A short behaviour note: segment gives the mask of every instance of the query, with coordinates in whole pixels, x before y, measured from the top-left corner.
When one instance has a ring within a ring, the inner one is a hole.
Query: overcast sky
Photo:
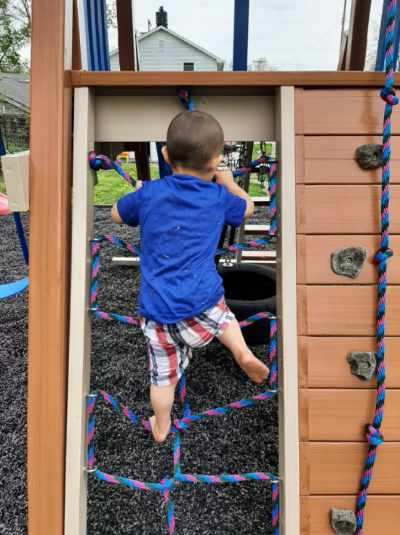
[[[265,57],[272,66],[281,70],[337,70],[343,9],[345,0],[250,0],[249,51],[249,65],[254,59]],[[140,31],[147,31],[147,19],[155,26],[155,13],[162,4],[168,13],[169,26],[172,30],[191,40],[225,60],[228,68],[232,60],[234,0],[135,0],[136,28]],[[371,27],[378,28],[383,0],[372,0]],[[110,48],[116,48],[116,31],[110,33]],[[348,0],[347,5],[352,3]]]

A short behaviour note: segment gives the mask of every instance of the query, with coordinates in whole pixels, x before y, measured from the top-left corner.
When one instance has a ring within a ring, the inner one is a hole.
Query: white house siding
[[[193,62],[195,71],[217,71],[217,61],[203,53],[203,52],[189,45],[164,31],[159,31],[143,39],[139,40],[138,44],[139,56],[139,69],[142,71],[183,71],[185,62]]]
[[[117,53],[112,53],[110,56],[110,69],[113,71],[119,71],[120,69],[119,58],[119,54]]]

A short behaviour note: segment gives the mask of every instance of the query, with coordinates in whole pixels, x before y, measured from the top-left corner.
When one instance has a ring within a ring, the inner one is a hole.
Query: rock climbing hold
[[[331,511],[331,524],[332,528],[337,535],[352,535],[356,530],[356,517],[354,512],[350,510],[344,510],[332,508]]]
[[[383,163],[382,154],[382,145],[378,144],[366,144],[358,147],[356,150],[355,158],[361,168],[367,170],[372,169],[376,169],[382,167]]]
[[[374,353],[370,352],[352,352],[347,355],[347,360],[349,364],[351,369],[351,373],[360,379],[367,381],[372,379],[375,372],[376,366],[376,358]]]
[[[349,247],[347,248],[339,249],[331,254],[331,267],[334,272],[339,275],[351,278],[356,278],[360,273],[367,256],[367,252],[365,248],[359,247]]]

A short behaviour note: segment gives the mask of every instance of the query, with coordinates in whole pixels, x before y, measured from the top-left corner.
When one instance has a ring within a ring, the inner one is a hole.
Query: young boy
[[[166,145],[163,149],[163,156],[172,168],[173,174],[161,180],[145,182],[140,189],[121,198],[112,209],[113,222],[141,227],[141,279],[139,299],[139,311],[142,329],[147,341],[151,382],[150,397],[154,415],[150,420],[154,440],[164,442],[171,428],[171,413],[176,385],[192,355],[192,348],[204,347],[215,337],[232,352],[233,358],[251,380],[260,384],[267,378],[269,371],[266,365],[256,358],[245,343],[239,324],[225,303],[222,281],[216,269],[215,255],[223,224],[238,226],[254,212],[254,205],[249,195],[236,184],[230,172],[218,172],[224,141],[223,129],[211,115],[200,111],[188,112],[184,111],[175,117],[168,128]]]

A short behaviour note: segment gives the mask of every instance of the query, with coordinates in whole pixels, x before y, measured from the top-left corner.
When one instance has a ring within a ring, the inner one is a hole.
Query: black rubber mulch
[[[7,492],[0,492],[0,535],[21,535],[26,533],[25,470],[26,441],[25,436],[26,411],[25,406],[26,389],[27,305],[26,294],[6,301],[0,301],[0,383],[2,403],[0,411],[0,481],[5,482]],[[256,408],[244,409],[231,415],[212,419],[194,425],[183,437],[182,470],[189,473],[237,473],[251,471],[277,471],[278,461],[277,432],[278,428],[276,399],[258,404]],[[211,486],[182,486],[174,491],[177,535],[270,534],[270,483],[250,482],[237,485]],[[103,388],[141,416],[149,416],[146,352],[143,337],[137,329],[118,324],[95,320],[93,324],[91,389]],[[172,474],[171,442],[156,446],[145,432],[130,425],[128,421],[114,414],[103,404],[99,404],[97,412],[96,453],[98,467],[108,472],[146,481],[157,481]],[[113,487],[89,478],[88,535],[153,535],[165,533],[165,513],[160,495]],[[249,383],[224,349],[215,342],[203,350],[196,352],[187,374],[189,398],[193,412],[250,396],[262,390]],[[130,314],[134,308],[138,280],[134,269],[111,265],[112,247],[105,246],[103,253],[99,300],[104,309]],[[0,218],[0,281],[11,280],[25,273],[11,218]],[[110,221],[108,208],[97,208],[95,212],[95,234],[114,233],[125,239],[136,239],[135,231],[113,225]],[[265,358],[265,346],[255,349],[260,358]]]

